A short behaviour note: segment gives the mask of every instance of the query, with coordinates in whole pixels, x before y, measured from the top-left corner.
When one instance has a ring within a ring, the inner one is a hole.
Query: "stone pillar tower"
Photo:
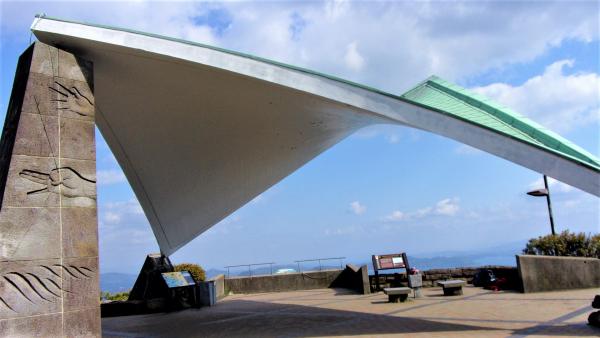
[[[53,337],[92,337],[101,335],[100,324],[96,186],[94,105],[92,64],[60,49],[36,42],[20,56],[0,146],[0,337],[30,337],[34,336]]]

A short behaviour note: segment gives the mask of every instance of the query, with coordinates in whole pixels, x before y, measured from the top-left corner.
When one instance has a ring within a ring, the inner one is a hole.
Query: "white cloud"
[[[441,216],[455,216],[459,212],[460,208],[459,203],[459,199],[455,197],[456,198],[447,198],[439,201],[433,206],[424,207],[412,212],[403,212],[399,210],[396,210],[381,219],[385,222],[389,222],[404,221],[418,219],[423,218],[434,215]]]
[[[351,235],[364,232],[364,228],[361,226],[345,226],[347,227],[332,228],[328,228],[324,230],[324,234],[327,236],[338,236]]]
[[[102,3],[70,2],[37,2],[30,6],[15,2],[3,2],[1,26],[4,38],[19,40],[26,44],[28,40],[28,28],[36,12],[44,11],[58,17],[124,27],[221,46],[311,68],[375,86],[396,93],[403,91],[433,73],[454,81],[471,77],[486,71],[516,63],[528,62],[566,40],[590,41],[598,39],[597,3],[541,2],[393,2],[367,3],[339,1],[328,1],[324,3],[310,2],[245,3],[241,2],[213,3],[174,2],[115,2],[108,6]],[[219,16],[226,18],[222,21],[216,20]]]
[[[364,58],[359,52],[357,48],[357,44],[355,41],[347,45],[346,49],[346,53],[344,59],[346,66],[350,69],[354,71],[359,71],[363,68],[364,64]]]
[[[600,76],[595,73],[586,73],[564,74],[565,69],[574,66],[574,60],[562,60],[553,63],[546,68],[543,74],[532,77],[522,84],[517,86],[513,86],[503,83],[495,83],[482,87],[473,88],[472,90],[491,98],[502,104],[507,106],[520,113],[529,117],[552,130],[567,132],[577,127],[599,122],[600,116]]]
[[[365,213],[367,209],[367,207],[359,202],[360,201],[354,201],[350,203],[350,207],[353,213],[357,215],[361,215]]]
[[[100,185],[107,185],[127,182],[126,178],[122,171],[120,170],[98,170],[97,173],[97,184]]]
[[[402,220],[406,218],[406,215],[402,212],[398,210],[395,210],[389,215],[384,218],[384,220],[389,221],[398,221]]]
[[[108,211],[104,213],[104,218],[105,222],[111,224],[118,223],[120,222],[122,218],[120,213],[112,212],[113,211]]]
[[[156,245],[153,233],[140,205],[136,199],[130,199],[132,200],[104,203],[100,203],[98,207],[100,242],[101,249],[117,246],[120,247],[131,245]]]
[[[130,223],[147,223],[142,209],[138,201],[134,199],[126,201],[112,202],[100,204],[99,209],[99,221],[101,225],[111,226],[126,225]]]
[[[438,215],[453,216],[460,210],[460,208],[458,204],[458,199],[456,198],[448,198],[437,202],[434,209],[434,213]]]
[[[567,193],[575,190],[576,189],[569,185],[550,177],[548,177],[548,183],[551,194],[554,192]],[[543,176],[529,184],[529,190],[542,189],[544,188]]]

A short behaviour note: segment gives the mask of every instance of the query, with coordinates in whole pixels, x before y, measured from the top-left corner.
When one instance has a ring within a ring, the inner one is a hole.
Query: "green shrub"
[[[183,264],[178,264],[174,266],[175,271],[189,271],[190,273],[194,278],[197,282],[206,280],[205,270],[199,265],[190,263],[181,263]]]
[[[523,251],[524,254],[539,255],[566,256],[591,257],[600,258],[600,234],[593,235],[582,233],[572,233],[567,230],[557,235],[552,235],[542,236],[535,239],[530,239]]]
[[[100,296],[101,300],[123,301],[124,301],[128,300],[129,294],[129,292],[118,292],[113,294],[107,291],[103,291]]]

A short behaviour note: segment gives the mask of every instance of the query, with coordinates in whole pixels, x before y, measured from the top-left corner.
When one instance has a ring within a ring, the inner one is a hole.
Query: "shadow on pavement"
[[[498,330],[493,328],[442,322],[420,319],[373,314],[343,310],[326,309],[308,306],[271,303],[245,300],[233,300],[219,304],[217,307],[186,310],[175,313],[106,318],[102,320],[103,335],[107,337],[157,337],[166,336],[199,337],[310,337],[332,335],[376,335],[400,333],[422,333],[470,331],[482,330],[489,331]]]

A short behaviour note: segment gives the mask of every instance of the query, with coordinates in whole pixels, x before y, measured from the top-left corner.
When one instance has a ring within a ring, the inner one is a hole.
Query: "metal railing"
[[[345,257],[335,257],[331,258],[318,258],[314,259],[300,260],[294,261],[298,266],[298,272],[302,272],[301,265],[300,263],[311,262],[318,262],[319,266],[319,271],[322,271],[322,266],[321,262],[323,261],[334,260],[339,260],[340,264],[340,269],[344,268],[343,267],[343,260],[347,258]]]
[[[224,268],[228,269],[227,270],[227,276],[229,279],[230,275],[230,268],[244,267],[248,267],[248,272],[250,277],[252,277],[252,267],[255,266],[269,265],[270,267],[270,273],[272,276],[273,272],[273,266],[274,262],[271,262],[267,263],[259,263],[247,264],[237,265],[225,266]]]
[[[343,261],[347,257],[334,257],[332,258],[318,258],[314,259],[298,260],[294,261],[298,268],[297,272],[302,273],[302,268],[301,263],[312,262],[318,262],[319,267],[318,271],[322,271],[323,267],[322,261],[339,260],[340,269],[343,269]],[[227,278],[231,277],[230,276],[230,269],[233,268],[248,267],[248,276],[252,278],[252,268],[258,266],[262,266],[269,265],[270,275],[273,275],[273,265],[277,263],[273,262],[269,262],[267,263],[259,263],[245,264],[225,266],[224,268],[227,269]],[[306,271],[311,271],[310,269]]]

